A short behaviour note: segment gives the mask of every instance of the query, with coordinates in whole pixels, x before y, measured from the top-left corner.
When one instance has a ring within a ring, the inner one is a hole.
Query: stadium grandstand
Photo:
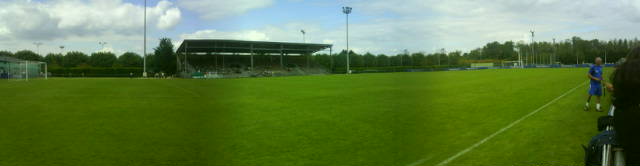
[[[313,53],[324,50],[328,48],[331,56],[332,48],[332,44],[326,44],[302,43],[278,42],[256,41],[231,40],[209,39],[185,39],[177,50],[177,71],[181,77],[204,78],[225,78],[248,77],[259,77],[280,76],[321,74],[328,73],[329,70],[310,60]]]
[[[0,79],[24,79],[40,77],[47,77],[47,70],[46,63],[37,61],[29,61],[15,58],[6,56],[0,56]]]

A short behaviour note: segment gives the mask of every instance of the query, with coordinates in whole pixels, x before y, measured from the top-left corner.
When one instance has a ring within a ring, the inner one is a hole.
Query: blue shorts
[[[589,95],[594,96],[602,96],[602,88],[601,84],[590,84]]]

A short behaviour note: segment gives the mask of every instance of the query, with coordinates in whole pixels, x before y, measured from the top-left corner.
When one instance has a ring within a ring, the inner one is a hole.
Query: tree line
[[[139,54],[131,52],[124,52],[121,56],[117,57],[114,53],[108,52],[95,52],[88,55],[82,52],[76,51],[70,51],[65,54],[59,53],[49,53],[44,57],[32,51],[28,50],[22,50],[14,53],[7,51],[0,51],[0,56],[7,56],[25,60],[34,61],[40,61],[47,62],[48,66],[53,68],[58,67],[128,67],[140,67],[142,64],[142,58]]]
[[[94,73],[103,74],[107,73],[112,74],[113,70],[133,72],[137,75],[141,75],[143,63],[143,57],[136,53],[132,52],[126,52],[118,56],[111,52],[96,52],[88,54],[78,51],[70,51],[65,54],[59,53],[48,53],[44,57],[30,50],[22,50],[14,53],[7,51],[0,51],[0,56],[7,56],[25,60],[46,62],[51,73],[56,74],[56,72],[64,72],[59,74],[67,74]],[[163,72],[169,74],[174,74],[176,69],[175,60],[176,59],[171,40],[167,38],[163,38],[155,49],[153,54],[148,54],[146,58],[147,66],[149,72]],[[127,70],[120,70],[122,69],[129,69]]]
[[[640,45],[639,39],[615,39],[606,41],[597,39],[585,40],[578,37],[572,37],[572,38],[555,42],[544,41],[542,42],[535,42],[531,44],[526,44],[522,42],[516,43],[509,41],[503,43],[495,42],[488,43],[483,47],[472,50],[464,55],[467,58],[474,60],[490,59],[499,60],[508,60],[513,61],[518,60],[518,54],[528,64],[548,64],[552,63],[567,64],[573,64],[592,63],[596,57],[607,58],[606,63],[613,63],[626,56],[631,49]]]
[[[546,41],[529,43],[508,41],[500,43],[496,41],[488,43],[483,46],[464,53],[460,51],[447,52],[443,48],[434,53],[424,53],[422,52],[410,53],[406,50],[402,53],[391,55],[380,54],[376,55],[369,53],[359,54],[350,50],[350,66],[358,69],[365,68],[388,67],[412,67],[416,68],[427,67],[452,67],[467,66],[471,63],[484,62],[488,62],[499,63],[507,61],[518,61],[520,57],[525,65],[532,64],[573,64],[592,63],[596,57],[600,57],[608,63],[614,63],[625,56],[631,49],[640,45],[639,39],[615,39],[606,41],[596,39],[590,40],[586,40],[579,37],[572,37],[572,38],[555,42],[550,42]],[[313,57],[315,62],[324,66],[336,68],[344,68],[346,65],[346,50],[332,56],[325,54],[317,54]]]
[[[350,51],[350,66],[356,69],[381,68],[399,67],[404,68],[419,68],[460,67],[467,66],[471,63],[482,62],[488,62],[499,63],[507,61],[518,61],[520,57],[525,64],[571,64],[592,63],[595,57],[601,57],[608,63],[614,63],[625,56],[632,48],[640,45],[639,39],[586,40],[579,37],[572,38],[555,42],[546,41],[529,43],[508,41],[500,43],[496,41],[488,43],[481,47],[466,52],[458,51],[447,52],[444,48],[432,53],[417,52],[411,53],[406,50],[400,54],[391,55],[366,53],[362,54]],[[59,68],[63,69],[92,68],[137,68],[136,72],[141,74],[143,61],[141,56],[132,52],[126,52],[119,56],[109,52],[96,52],[89,55],[78,51],[72,51],[65,54],[55,53],[50,53],[43,57],[29,50],[22,50],[14,53],[6,51],[0,51],[0,56],[8,56],[28,60],[47,62],[50,69]],[[176,55],[170,39],[162,38],[153,53],[147,55],[147,71],[151,73],[162,72],[169,74],[176,74]],[[314,54],[311,59],[314,63],[338,72],[346,70],[346,51],[344,50],[335,55],[323,54]]]

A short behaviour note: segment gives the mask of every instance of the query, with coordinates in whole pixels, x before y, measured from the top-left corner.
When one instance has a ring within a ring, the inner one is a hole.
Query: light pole
[[[36,45],[37,49],[37,54],[40,55],[39,48],[42,44],[43,46],[43,43],[39,42],[35,42],[32,44]]]
[[[529,31],[531,32],[531,47],[533,59],[534,64],[536,64],[535,49],[534,50],[535,45],[534,36],[534,32],[533,30]]]
[[[143,77],[147,77],[146,66],[146,45],[147,47],[146,41],[147,37],[146,36],[147,32],[146,14],[147,14],[146,10],[147,6],[147,0],[144,0],[144,31],[143,48]]]
[[[550,59],[552,59],[551,62],[552,65],[555,64],[557,56],[557,47],[555,43],[556,39],[555,38],[551,39],[553,40],[553,45],[554,51],[553,58]]]
[[[104,46],[108,43],[106,42],[99,42],[99,43],[101,46],[102,47],[101,50],[102,52],[104,50]]]
[[[576,65],[580,64],[579,63],[579,57],[576,53],[575,48],[575,38],[572,38],[572,51],[573,53],[576,57]]]
[[[516,43],[518,43],[516,49],[517,49],[518,57],[518,61],[520,68],[524,68],[523,65],[524,65],[521,57],[522,53],[521,54],[522,50],[523,49],[521,49],[524,44],[524,41],[521,40]]]
[[[349,59],[350,61],[349,54],[349,38],[348,40],[349,34],[348,17],[349,14],[351,13],[352,9],[351,7],[343,7],[343,12],[346,16],[346,51],[346,58],[347,74],[350,74],[350,64]]]
[[[607,45],[603,46],[605,47],[604,50],[605,59],[604,62],[605,66],[607,63]]]
[[[303,28],[301,31],[303,39],[303,43],[306,43],[306,40],[305,36],[306,32]]]

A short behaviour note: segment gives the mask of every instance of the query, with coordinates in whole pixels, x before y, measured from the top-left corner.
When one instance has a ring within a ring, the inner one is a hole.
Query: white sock
[[[596,104],[597,109],[600,109],[600,104],[598,104],[600,103]]]
[[[588,107],[589,107],[589,102],[586,102],[585,106]]]

